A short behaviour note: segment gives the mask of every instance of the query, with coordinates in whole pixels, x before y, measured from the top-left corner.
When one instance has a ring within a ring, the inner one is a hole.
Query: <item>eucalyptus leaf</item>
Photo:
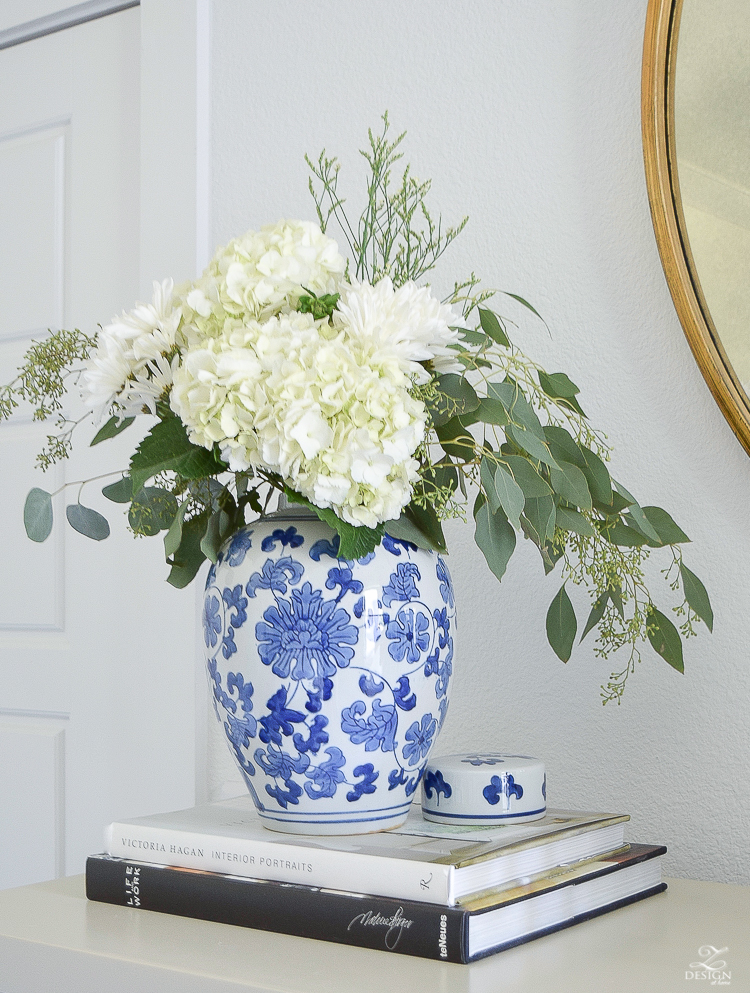
[[[661,656],[675,669],[681,673],[684,673],[684,665],[681,639],[678,631],[672,622],[665,615],[651,604],[647,613],[647,633],[649,641],[656,652]]]
[[[539,498],[527,498],[521,523],[525,534],[541,549],[553,538],[556,518],[556,513],[554,501],[551,495]]]
[[[556,525],[564,530],[570,531],[585,537],[594,537],[596,534],[596,530],[589,521],[579,512],[570,508],[558,506],[556,510]]]
[[[526,429],[515,424],[510,424],[505,427],[505,434],[520,448],[536,459],[553,468],[559,468],[546,443],[540,440],[537,435]]]
[[[491,513],[495,513],[500,508],[501,504],[495,488],[495,474],[496,462],[485,456],[482,459],[480,467],[480,479],[483,490],[487,498],[490,508]]]
[[[624,517],[627,523],[642,533],[649,544],[661,545],[662,543],[659,534],[649,521],[643,510],[637,503],[633,503],[628,509]]]
[[[125,474],[122,478],[114,482],[103,487],[101,492],[106,498],[115,503],[122,504],[129,503],[132,499],[133,495],[132,490],[132,480]]]
[[[584,417],[586,416],[575,395],[580,392],[577,386],[563,373],[557,373],[549,374],[539,369],[538,375],[540,386],[545,393],[561,405],[571,408]]]
[[[520,528],[520,516],[524,509],[525,501],[525,495],[523,490],[511,475],[504,465],[498,464],[495,469],[493,482],[496,495],[499,503],[512,525],[516,528]]]
[[[478,422],[500,426],[505,426],[509,421],[508,415],[504,406],[500,401],[490,398],[482,397],[479,402],[479,406],[473,411],[464,415],[460,415],[458,419],[463,426],[466,427]]]
[[[690,542],[689,538],[666,511],[659,507],[653,506],[643,507],[643,512],[649,523],[657,534],[660,545],[677,544]]]
[[[439,376],[436,382],[438,393],[436,398],[428,402],[428,408],[433,424],[437,427],[442,426],[455,417],[475,410],[479,405],[479,398],[470,383],[464,377],[451,373]]]
[[[177,501],[173,494],[159,487],[143,487],[133,499],[128,514],[128,519],[130,526],[135,533],[147,536],[154,536],[163,530],[168,530],[171,526],[178,511]]]
[[[464,426],[459,417],[455,417],[443,425],[439,426],[435,429],[442,448],[446,454],[463,462],[470,461],[473,455],[476,444],[474,437]]]
[[[66,509],[66,518],[73,529],[85,536],[97,541],[106,539],[110,533],[110,527],[105,517],[95,510],[77,503],[68,505]]]
[[[603,532],[609,541],[613,544],[622,547],[639,547],[646,543],[646,539],[641,532],[617,519],[614,524],[606,527]]]
[[[583,632],[580,639],[581,643],[585,639],[588,633],[599,623],[605,612],[609,598],[607,593],[605,592],[596,600],[591,609]]]
[[[690,608],[707,626],[709,631],[713,631],[714,616],[707,592],[701,580],[682,563],[680,569],[684,594]]]
[[[32,540],[40,543],[46,540],[50,533],[53,525],[53,511],[51,494],[40,488],[35,487],[28,494],[24,506],[23,516],[25,529],[28,537]]]
[[[462,340],[473,346],[486,346],[489,342],[487,335],[475,329],[461,328],[460,327],[459,332]]]
[[[544,431],[537,415],[528,401],[520,386],[508,377],[501,383],[487,383],[487,393],[489,398],[499,400],[507,410],[510,421],[535,435],[541,442],[545,442]]]
[[[609,518],[616,518],[625,510],[630,506],[629,502],[614,490],[611,490],[611,499],[608,501],[601,501],[597,498],[594,498],[594,508]],[[591,479],[588,475],[586,479]],[[593,488],[591,491],[593,497]]]
[[[579,468],[571,463],[560,460],[558,464],[559,468],[550,467],[550,482],[556,493],[568,503],[585,510],[592,510],[592,502],[585,476]]]
[[[491,310],[478,307],[481,326],[484,332],[497,343],[505,347],[510,347],[510,342],[498,318]]]
[[[561,459],[583,469],[586,464],[584,456],[576,441],[566,429],[555,425],[548,425],[543,428],[546,441],[553,455],[558,461]]]
[[[112,438],[118,435],[127,428],[135,421],[135,416],[121,418],[115,415],[109,419],[95,435],[90,444],[90,448],[104,441]]]
[[[186,587],[194,578],[206,557],[200,546],[201,541],[207,526],[207,514],[201,514],[192,518],[183,525],[180,543],[174,554],[170,572],[167,581],[173,586],[180,589]]]
[[[523,491],[526,499],[551,496],[552,490],[550,486],[531,463],[524,456],[510,455],[504,455],[503,460],[507,465],[514,479]]]
[[[516,536],[513,528],[502,511],[493,514],[490,509],[489,504],[485,502],[477,511],[475,523],[475,537],[476,543],[484,555],[488,565],[498,580],[502,579],[516,544]]]
[[[182,539],[184,517],[190,503],[190,500],[184,500],[180,505],[170,527],[164,537],[165,555],[168,557],[173,556],[180,546]]]
[[[581,391],[569,378],[566,374],[561,372],[549,374],[539,369],[538,376],[540,385],[546,394],[552,398],[557,398],[572,399]]]
[[[577,631],[577,619],[564,583],[550,605],[546,619],[546,630],[549,643],[557,656],[564,662],[568,661],[571,655]]]
[[[212,563],[216,563],[218,559],[218,553],[222,543],[220,527],[220,519],[221,510],[211,515],[209,519],[205,533],[202,538],[200,544],[200,549],[204,554]]]
[[[585,463],[583,467],[578,463],[586,478],[590,493],[594,501],[606,505],[612,504],[613,492],[609,472],[604,462],[592,451],[584,445],[577,445]]]
[[[624,604],[621,589],[617,586],[610,586],[607,592],[609,599],[617,611],[620,617],[624,619]]]

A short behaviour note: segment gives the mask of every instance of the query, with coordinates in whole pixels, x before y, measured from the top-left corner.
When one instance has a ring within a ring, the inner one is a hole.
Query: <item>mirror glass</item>
[[[750,0],[682,0],[674,75],[674,145],[688,255],[692,254],[693,269],[716,332],[734,372],[734,378],[750,396]]]

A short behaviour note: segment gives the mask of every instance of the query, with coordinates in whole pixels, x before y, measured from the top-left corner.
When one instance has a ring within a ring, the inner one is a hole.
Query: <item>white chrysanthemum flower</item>
[[[464,325],[463,317],[435,298],[428,287],[419,287],[410,281],[396,290],[386,276],[373,286],[368,284],[355,284],[343,291],[334,316],[335,325],[346,329],[348,337],[369,341],[371,347],[394,355],[405,373],[412,376],[420,383],[428,381],[431,371],[461,373],[462,368],[450,346],[458,342],[458,333],[455,329]]]
[[[310,314],[290,313],[264,320],[229,323],[220,336],[209,338],[189,349],[175,373],[170,403],[188,429],[190,440],[209,449],[217,442],[224,457],[235,472],[259,465],[279,473],[288,485],[320,507],[330,507],[349,524],[371,526],[397,517],[409,500],[419,467],[413,456],[424,436],[426,417],[424,404],[408,393],[411,381],[388,351],[365,338],[350,338],[327,321],[315,321]]]
[[[257,231],[250,231],[217,251],[212,261],[186,297],[185,313],[190,341],[196,341],[222,333],[226,318],[266,319],[283,311],[289,312],[295,309],[300,296],[308,290],[318,296],[337,292],[346,266],[346,261],[339,251],[336,242],[326,236],[316,224],[310,222],[282,221]]]
[[[96,349],[89,359],[81,381],[83,398],[89,409],[102,413],[115,404],[124,415],[138,414],[146,409],[154,415],[157,401],[166,395],[172,384],[173,369],[176,364],[175,348],[181,319],[180,301],[175,299],[172,279],[155,283],[152,304],[140,304],[132,311],[124,314],[102,329],[98,337]]]

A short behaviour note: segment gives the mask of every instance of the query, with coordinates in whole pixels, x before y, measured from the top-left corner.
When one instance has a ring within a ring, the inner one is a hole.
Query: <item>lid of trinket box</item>
[[[546,774],[543,762],[534,757],[497,752],[480,752],[433,757],[427,764],[422,782],[422,814],[428,820],[449,824],[476,826],[503,823],[521,823],[542,818],[546,812]]]

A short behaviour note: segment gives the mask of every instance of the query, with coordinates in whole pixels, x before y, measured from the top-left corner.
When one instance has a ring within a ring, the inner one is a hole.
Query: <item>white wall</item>
[[[548,763],[549,799],[554,805],[631,812],[631,840],[667,843],[669,874],[750,883],[748,764],[750,517],[746,512],[750,462],[725,423],[699,373],[678,322],[660,265],[649,214],[642,162],[639,101],[641,47],[647,0],[541,0],[529,5],[507,0],[415,0],[401,2],[213,0],[213,242],[285,216],[315,218],[302,154],[326,147],[342,159],[342,180],[355,203],[363,174],[357,150],[386,107],[396,129],[408,129],[407,155],[419,176],[434,178],[433,203],[449,222],[468,212],[471,223],[436,280],[440,289],[474,268],[489,285],[514,291],[531,300],[547,319],[552,336],[508,303],[505,313],[522,321],[515,340],[551,370],[565,369],[582,388],[582,404],[616,447],[612,470],[643,502],[666,506],[693,539],[685,558],[710,589],[716,616],[715,634],[692,640],[686,648],[686,675],[679,676],[647,648],[620,706],[601,707],[599,688],[619,661],[596,659],[588,640],[564,667],[546,645],[543,617],[560,581],[555,574],[545,580],[537,554],[524,542],[500,587],[486,570],[468,525],[449,526],[450,562],[459,599],[461,644],[453,700],[439,751],[499,747],[540,755]],[[211,752],[211,794],[242,791],[221,751]]]

